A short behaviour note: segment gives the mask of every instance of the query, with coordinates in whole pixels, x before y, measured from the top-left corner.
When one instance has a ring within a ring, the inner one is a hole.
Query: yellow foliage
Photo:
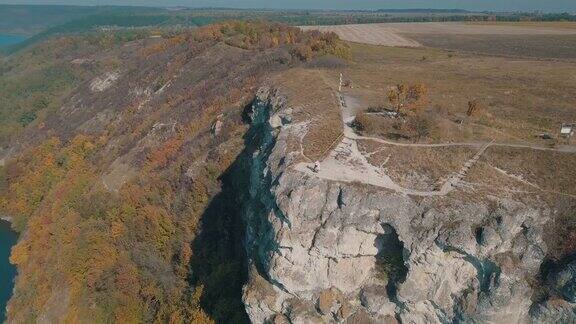
[[[15,265],[19,265],[23,264],[28,261],[29,253],[29,248],[30,248],[26,241],[22,240],[17,244],[13,247],[10,256],[10,263],[14,264]]]
[[[121,236],[125,233],[126,228],[124,224],[122,222],[118,221],[113,221],[111,227],[111,237],[115,239]]]
[[[169,160],[178,152],[184,143],[182,136],[178,136],[167,141],[161,146],[153,150],[148,156],[148,161],[147,165],[149,169],[154,169],[164,167],[168,164]]]

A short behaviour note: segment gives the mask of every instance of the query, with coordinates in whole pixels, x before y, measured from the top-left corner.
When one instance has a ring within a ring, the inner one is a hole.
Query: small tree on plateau
[[[406,108],[409,109],[416,109],[421,106],[422,103],[427,94],[427,90],[425,86],[421,84],[410,85],[404,84],[399,84],[389,89],[387,96],[389,101],[395,107],[397,112],[400,113],[402,109]]]
[[[476,99],[469,101],[468,104],[467,116],[474,116],[478,114],[482,108],[480,101]]]

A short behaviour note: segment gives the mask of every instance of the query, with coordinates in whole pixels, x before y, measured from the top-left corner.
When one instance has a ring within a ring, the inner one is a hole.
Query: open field
[[[351,42],[378,45],[401,47],[417,47],[422,46],[445,49],[455,51],[471,52],[484,54],[553,59],[576,59],[576,23],[566,22],[553,22],[549,23],[450,23],[395,23],[377,24],[300,27],[307,30],[313,29],[335,32],[343,39]]]
[[[494,139],[498,142],[531,143],[542,145],[553,145],[554,141],[538,139],[537,134],[548,133],[556,137],[563,122],[574,122],[576,109],[576,77],[573,72],[576,68],[576,63],[559,61],[542,61],[452,53],[433,48],[400,48],[355,44],[351,44],[354,60],[343,73],[351,82],[354,89],[347,90],[362,102],[364,108],[379,106],[391,107],[385,96],[389,88],[397,83],[422,84],[428,89],[427,100],[423,109],[431,118],[430,135],[421,141],[431,143],[489,141]],[[478,99],[484,107],[479,115],[467,118],[468,101]],[[337,81],[338,72],[327,72],[327,77]]]
[[[555,28],[572,29],[576,29],[576,22],[570,21],[524,21],[518,22],[504,21],[492,22],[486,21],[482,22],[467,22],[467,24],[476,25],[485,25],[508,26],[522,26],[526,27],[547,28]]]
[[[380,45],[402,47],[417,47],[421,45],[417,42],[401,35],[390,25],[397,25],[395,24],[362,24],[358,25],[346,25],[324,26],[303,26],[302,29],[307,30],[319,30],[323,32],[334,32],[342,39],[352,42],[369,44],[374,45]]]
[[[551,59],[576,60],[576,34],[552,35],[506,35],[502,34],[498,35],[464,34],[414,34],[409,36],[424,46],[449,50],[454,51],[492,55],[545,59]]]
[[[557,35],[576,34],[576,30],[558,25],[522,25],[508,24],[504,25],[478,24],[462,23],[457,22],[453,23],[406,23],[378,24],[376,25],[400,34],[455,34],[478,35]]]
[[[317,172],[311,171],[311,160],[300,163],[294,168],[312,176],[335,181],[362,183],[420,197],[444,196],[454,192],[466,192],[468,199],[476,199],[478,192],[509,196],[527,197],[537,194],[554,204],[559,199],[573,199],[576,195],[571,185],[576,177],[572,169],[576,160],[576,143],[557,138],[562,122],[574,122],[576,98],[576,78],[572,74],[576,66],[574,62],[511,58],[471,54],[460,54],[427,47],[401,48],[351,43],[353,59],[348,66],[337,69],[317,70],[325,81],[322,86],[329,85],[336,93],[339,71],[351,82],[351,87],[343,87],[340,107],[344,124],[344,137],[327,156],[322,156]],[[393,85],[400,84],[422,84],[428,91],[422,107],[399,118],[393,118],[369,108],[379,107],[391,109],[386,93]],[[422,136],[391,137],[417,118],[425,120],[426,133]],[[479,113],[467,117],[468,103],[476,99],[482,104]],[[353,130],[362,114],[370,119],[371,127]],[[555,139],[541,139],[538,134],[548,133]],[[328,114],[326,119],[335,120],[335,114]],[[318,106],[323,112],[326,106]]]

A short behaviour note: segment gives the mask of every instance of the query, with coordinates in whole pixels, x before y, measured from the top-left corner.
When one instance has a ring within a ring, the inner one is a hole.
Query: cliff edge
[[[543,237],[552,212],[544,202],[519,195],[499,195],[495,192],[476,192],[473,200],[462,187],[444,195],[423,197],[353,181],[334,181],[321,178],[313,170],[313,162],[306,159],[301,143],[310,131],[311,119],[301,112],[308,110],[307,105],[291,104],[290,95],[278,88],[265,87],[260,89],[249,114],[255,138],[251,164],[250,199],[243,212],[247,226],[246,246],[250,260],[249,282],[244,287],[243,299],[250,319],[255,323],[322,323],[326,322],[367,323],[422,323],[473,322],[513,323],[569,321],[576,319],[574,262],[549,270],[545,264],[548,248]],[[547,290],[561,292],[541,297],[538,280]],[[302,172],[296,165],[310,163],[310,172]]]

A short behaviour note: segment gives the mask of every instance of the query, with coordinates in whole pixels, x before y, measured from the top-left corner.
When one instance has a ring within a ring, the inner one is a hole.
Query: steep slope
[[[270,74],[325,54],[346,55],[347,49],[334,35],[302,32],[285,26],[262,23],[231,22],[158,38],[137,37],[133,40],[125,40],[109,34],[97,39],[107,44],[92,51],[66,53],[58,62],[64,66],[79,66],[87,76],[75,82],[72,90],[62,92],[54,107],[44,109],[44,117],[24,129],[2,153],[0,208],[2,214],[12,217],[14,227],[23,233],[12,252],[11,261],[19,267],[16,287],[8,308],[9,322],[49,321],[64,322],[243,322],[247,320],[240,295],[245,269],[241,235],[233,232],[240,226],[233,213],[235,196],[229,191],[227,175],[244,146],[243,137],[247,129],[242,116],[245,106],[252,102],[256,91]]]
[[[320,111],[326,113],[339,109],[335,96],[331,105],[308,108],[306,103],[294,101],[294,90],[279,81],[273,88],[261,88],[257,101],[252,107],[252,130],[257,132],[251,168],[250,199],[243,212],[247,223],[246,240],[250,266],[249,281],[244,289],[244,300],[251,322],[298,323],[344,322],[349,323],[424,323],[477,322],[512,323],[573,321],[576,317],[574,298],[574,249],[565,249],[559,262],[551,262],[559,246],[568,246],[571,239],[563,234],[566,230],[556,231],[557,240],[546,233],[559,221],[558,217],[570,217],[571,211],[558,212],[559,206],[574,206],[574,199],[546,200],[542,197],[520,193],[504,193],[497,187],[486,190],[462,187],[441,196],[420,197],[356,182],[326,180],[321,174],[324,163],[318,173],[304,171],[296,166],[308,162],[299,143],[314,129],[307,127],[310,117],[302,118],[304,112]]]
[[[342,61],[320,55],[348,57],[348,48],[332,34],[308,33],[278,25],[232,22],[158,38],[141,35],[129,41],[103,35],[89,51],[56,53],[53,61],[64,67],[76,66],[77,79],[68,86],[56,89],[52,102],[30,125],[6,134],[7,148],[1,152],[0,213],[9,215],[22,235],[10,258],[19,271],[13,298],[8,306],[9,322],[213,322],[224,323],[397,322],[420,323],[471,322],[567,322],[575,320],[576,279],[573,212],[576,202],[570,194],[559,196],[551,190],[525,191],[527,184],[488,166],[499,149],[481,145],[455,170],[456,186],[433,195],[397,186],[378,186],[361,174],[369,167],[369,177],[382,177],[384,173],[364,151],[367,147],[390,144],[359,136],[342,122],[351,122],[354,115],[343,107],[334,72],[311,67],[342,67]],[[524,161],[535,155],[519,147],[514,161]],[[330,159],[345,161],[325,176]],[[482,177],[494,185],[481,187],[472,177]],[[556,156],[570,167],[573,155]],[[437,152],[438,165],[452,157]],[[400,166],[390,165],[395,173],[406,172]],[[356,145],[352,155],[345,154],[349,145]],[[346,168],[356,168],[351,178]],[[541,174],[535,165],[534,178]],[[313,171],[316,160],[321,170]]]

